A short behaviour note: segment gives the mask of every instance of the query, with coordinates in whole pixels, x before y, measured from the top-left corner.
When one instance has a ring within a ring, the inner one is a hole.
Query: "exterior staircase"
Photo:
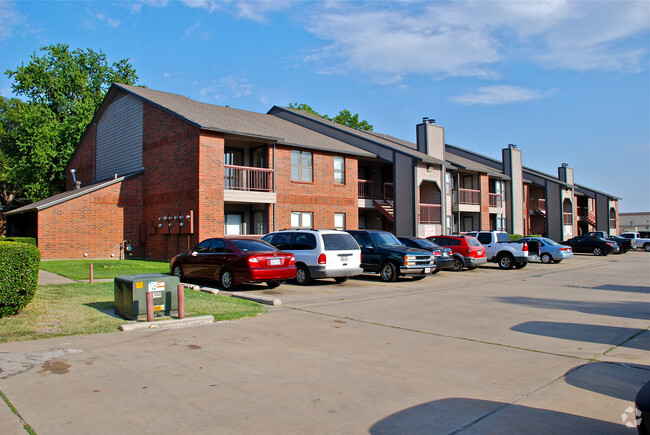
[[[373,199],[373,206],[385,217],[391,222],[394,222],[394,206],[393,202],[387,199]]]

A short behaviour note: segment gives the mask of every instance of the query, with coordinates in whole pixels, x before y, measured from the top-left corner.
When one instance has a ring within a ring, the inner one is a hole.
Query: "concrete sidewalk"
[[[38,285],[63,284],[82,282],[83,281],[76,281],[63,276],[59,275],[40,269],[39,272]]]

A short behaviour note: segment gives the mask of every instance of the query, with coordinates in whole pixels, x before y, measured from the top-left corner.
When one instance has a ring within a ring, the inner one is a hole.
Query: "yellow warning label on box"
[[[143,288],[143,284],[145,284],[141,281],[137,282],[136,283],[136,289],[140,289]]]
[[[164,311],[164,305],[157,305],[153,306],[154,313],[156,311]]]

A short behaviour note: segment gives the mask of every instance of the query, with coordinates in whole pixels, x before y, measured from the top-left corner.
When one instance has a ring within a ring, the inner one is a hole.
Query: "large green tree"
[[[328,115],[320,114],[308,105],[303,103],[290,103],[289,108],[300,110],[323,118],[353,128],[369,131],[373,131],[373,125],[369,124],[366,120],[359,121],[359,115],[357,114],[352,115],[350,111],[346,109],[340,111],[338,115],[331,119]]]
[[[136,84],[138,78],[134,69],[126,58],[109,64],[105,54],[88,49],[71,50],[68,44],[57,44],[41,48],[41,55],[33,54],[29,63],[4,73],[12,80],[12,92],[20,98],[8,99],[0,96],[0,201],[5,205],[16,196],[23,196],[36,201],[62,191],[65,185],[64,169],[75,148],[110,86],[114,83]]]

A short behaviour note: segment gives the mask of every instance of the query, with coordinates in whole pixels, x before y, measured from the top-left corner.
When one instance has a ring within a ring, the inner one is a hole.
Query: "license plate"
[[[348,261],[350,256],[348,255],[344,255],[346,256],[342,256],[340,257],[342,262],[346,262]]]
[[[279,258],[271,258],[273,259],[269,259],[269,263],[268,264],[273,266],[277,265],[281,265],[282,264],[282,260]]]
[[[424,268],[424,273],[428,273],[427,274],[431,272],[431,269],[429,268]]]
[[[154,311],[164,311],[164,305],[155,305],[153,308]]]

